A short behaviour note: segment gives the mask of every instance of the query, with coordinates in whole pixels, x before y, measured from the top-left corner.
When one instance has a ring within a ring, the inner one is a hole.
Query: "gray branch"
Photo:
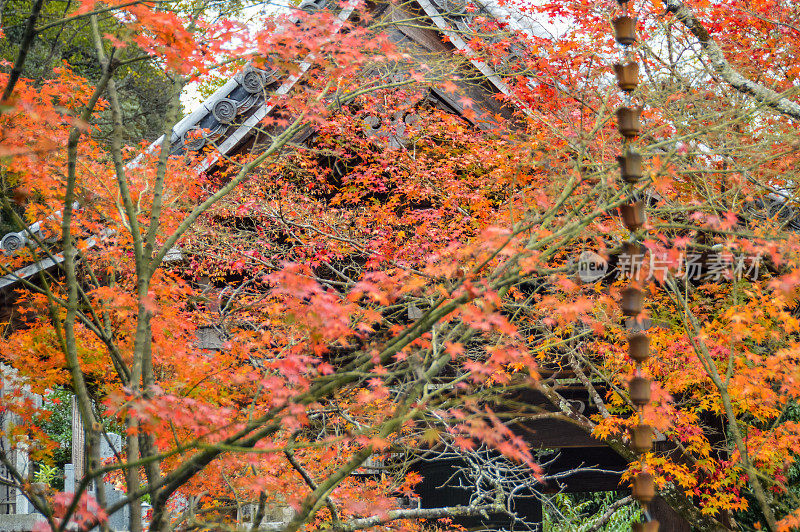
[[[779,93],[746,78],[730,65],[719,46],[695,15],[681,0],[664,0],[668,11],[673,13],[699,41],[717,74],[725,81],[738,91],[750,96],[762,104],[782,114],[800,120],[800,104],[792,101]]]
[[[493,505],[460,506],[423,509],[393,510],[388,512],[383,516],[377,516],[366,518],[354,519],[342,524],[339,530],[346,532],[354,531],[381,525],[395,520],[406,519],[433,519],[449,517],[468,516],[490,513],[503,513],[507,510],[500,505]]]
[[[604,514],[596,521],[592,523],[586,532],[595,532],[601,530],[610,520],[619,509],[633,502],[632,496],[628,496],[614,502],[609,506]]]

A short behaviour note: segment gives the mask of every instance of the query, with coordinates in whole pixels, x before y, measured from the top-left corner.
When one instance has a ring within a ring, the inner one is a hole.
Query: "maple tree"
[[[407,4],[389,20],[355,2],[336,7],[359,14],[343,20],[334,9],[265,18],[260,28],[247,27],[204,3],[83,3],[58,24],[86,23],[103,75],[91,85],[65,66],[38,86],[20,77],[43,2],[33,2],[17,59],[3,75],[2,162],[6,211],[21,225],[43,219],[45,227],[36,244],[8,258],[7,270],[63,253],[59,272],[24,281],[0,354],[34,393],[68,385],[76,394],[86,433],[88,468],[76,496],[43,494],[25,478],[14,478],[53,529],[100,523],[121,505],[131,505],[131,530],[142,529],[138,499],[147,494],[152,502],[151,530],[225,525],[244,503],[256,503],[256,526],[274,506],[295,508],[287,529],[419,529],[426,519],[509,512],[520,481],[535,487],[542,477],[520,422],[558,415],[601,439],[640,469],[625,430],[637,421],[625,387],[632,373],[616,301],[624,280],[611,274],[590,284],[577,282],[574,261],[587,248],[614,258],[627,237],[615,211],[643,189],[617,183],[615,109],[621,102],[609,73],[614,51],[608,20],[616,5],[558,0],[516,7],[523,18],[553,19],[560,35],[525,34],[466,4],[452,9],[475,14],[470,26],[445,38],[469,42],[445,59],[390,40],[386,28],[420,25],[420,10]],[[664,257],[648,282],[653,353],[645,369],[656,383],[645,417],[666,439],[663,447],[643,457],[667,502],[700,529],[729,529],[750,507],[763,528],[791,529],[800,518],[788,479],[800,438],[800,424],[789,415],[798,398],[797,235],[793,228],[797,141],[794,90],[800,9],[786,2],[669,2],[665,6],[643,4],[640,11],[642,82],[632,97],[645,105],[641,145],[654,191],[644,234],[649,257]],[[277,110],[258,122],[262,137],[204,174],[196,171],[215,156],[218,145],[190,153],[171,134],[180,117],[180,94],[187,81],[232,74],[244,58],[301,84],[274,97]],[[466,506],[411,510],[396,509],[397,494],[411,495],[421,479],[410,460],[427,452],[479,456],[487,448],[504,457],[503,471]],[[126,146],[116,71],[136,61],[153,61],[174,80],[161,143],[150,148]],[[20,417],[6,437],[37,460],[49,460],[54,444],[40,426],[48,414],[20,393],[4,396],[4,410]],[[469,88],[484,82],[474,57],[502,77],[504,114],[488,113]],[[560,395],[559,371],[566,369],[587,391],[599,414],[585,417]],[[124,426],[126,445],[109,464],[99,463],[101,418]],[[126,486],[128,498],[112,506],[85,493],[91,479],[105,478]],[[745,255],[765,259],[758,276],[728,279],[736,259]],[[700,280],[678,275],[687,251],[706,252]],[[110,146],[92,136],[100,111],[114,117]],[[447,113],[426,97],[432,87],[451,96],[460,113]],[[198,330],[220,330],[224,341],[212,351],[197,345]],[[356,477],[375,455],[390,463],[381,476]],[[111,12],[122,22],[116,35],[101,32],[97,16]],[[554,409],[520,400],[531,387],[542,393]],[[708,254],[730,258],[714,276]],[[177,248],[185,260],[164,261]]]

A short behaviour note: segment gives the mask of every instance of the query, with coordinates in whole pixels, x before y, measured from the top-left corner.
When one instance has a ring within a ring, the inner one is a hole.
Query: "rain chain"
[[[636,32],[637,17],[630,15],[628,0],[618,0],[622,14],[612,20],[616,41],[622,49],[620,63],[613,64],[619,88],[625,93],[625,104],[616,111],[618,130],[623,138],[623,154],[617,157],[622,180],[628,187],[634,186],[642,177],[642,154],[634,150],[633,141],[640,134],[641,128],[640,118],[642,106],[634,106],[631,94],[639,84],[639,65],[630,49],[637,39]],[[654,438],[653,428],[644,422],[644,408],[651,400],[651,381],[642,376],[642,363],[648,358],[650,339],[636,322],[643,309],[643,290],[632,279],[630,284],[622,290],[621,309],[624,315],[629,318],[628,355],[636,364],[635,373],[629,384],[630,399],[638,411],[638,424],[630,429],[630,444],[634,451],[641,455],[652,450]],[[620,212],[623,222],[630,233],[630,240],[624,244],[622,252],[632,259],[643,256],[645,249],[639,240],[637,232],[644,225],[645,213],[645,201],[639,197],[633,197],[630,203],[620,206]],[[655,498],[655,487],[654,478],[645,465],[643,470],[634,477],[632,484],[632,497],[642,505],[647,521],[633,524],[633,530],[641,532],[658,532],[659,522],[652,520],[646,506]]]

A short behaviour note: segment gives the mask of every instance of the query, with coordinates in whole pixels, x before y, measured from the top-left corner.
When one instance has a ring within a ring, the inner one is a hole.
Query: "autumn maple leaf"
[[[458,86],[450,80],[446,80],[443,84],[443,87],[446,92],[451,93],[456,93],[458,90]]]

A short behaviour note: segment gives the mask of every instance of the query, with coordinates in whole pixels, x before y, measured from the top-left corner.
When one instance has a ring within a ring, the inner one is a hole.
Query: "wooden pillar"
[[[653,519],[658,521],[660,525],[658,530],[672,532],[691,532],[693,527],[679,514],[660,496],[656,496],[653,501],[649,504],[649,511]]]
[[[72,396],[71,400],[72,414],[72,453],[71,457],[74,470],[74,477],[76,486],[82,480],[85,470],[84,439],[84,434],[83,421],[81,417],[76,396]]]

